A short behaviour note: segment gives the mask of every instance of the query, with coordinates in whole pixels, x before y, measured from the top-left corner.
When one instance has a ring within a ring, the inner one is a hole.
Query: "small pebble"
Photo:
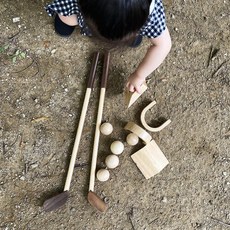
[[[34,163],[30,165],[33,170],[35,168],[38,167],[38,164],[36,163]]]
[[[56,53],[56,49],[54,49],[51,51],[51,55],[52,54]]]
[[[17,17],[13,18],[13,23],[19,22],[20,21],[20,17]]]
[[[23,181],[25,180],[25,176],[21,176],[19,179]]]
[[[71,212],[75,212],[77,210],[75,208],[71,208],[70,210]]]

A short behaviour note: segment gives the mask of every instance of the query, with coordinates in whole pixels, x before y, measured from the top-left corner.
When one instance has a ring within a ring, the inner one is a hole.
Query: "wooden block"
[[[128,108],[141,96],[144,92],[145,91],[147,90],[147,86],[146,83],[143,83],[141,86],[141,92],[140,94],[135,91],[136,92],[131,92],[127,90],[125,92],[125,104],[126,104]]]
[[[161,125],[157,127],[150,127],[145,120],[145,116],[146,112],[152,108],[156,103],[156,101],[152,101],[149,105],[145,107],[141,113],[141,117],[140,117],[142,125],[145,126],[143,127],[149,131],[154,132],[158,132],[165,128],[167,125],[171,123],[171,120],[170,119],[165,122]]]
[[[153,139],[151,142],[150,142],[144,147],[132,155],[131,156],[131,157],[146,179],[148,179],[152,177],[158,173],[169,163],[168,161],[159,147]]]
[[[149,143],[152,139],[151,135],[146,131],[142,128],[133,122],[128,122],[124,128],[125,130],[129,130],[131,132],[135,134],[141,139],[143,140],[145,144]]]

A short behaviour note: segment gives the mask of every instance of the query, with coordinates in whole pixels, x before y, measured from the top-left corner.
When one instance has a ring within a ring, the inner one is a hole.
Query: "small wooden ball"
[[[120,141],[115,141],[111,144],[110,148],[111,152],[116,155],[119,155],[123,152],[124,148],[124,144]]]
[[[136,134],[132,133],[128,134],[126,138],[126,143],[127,141],[128,145],[133,146],[137,144],[139,140],[139,138]]]
[[[106,169],[102,169],[98,170],[96,175],[98,180],[104,182],[108,180],[110,176],[110,174],[108,170]]]
[[[101,124],[100,129],[101,133],[105,135],[110,135],[112,133],[113,129],[113,127],[110,123],[106,122],[106,123]]]
[[[112,155],[108,155],[105,160],[105,163],[107,167],[112,169],[117,167],[119,164],[119,159],[117,155],[110,154]]]

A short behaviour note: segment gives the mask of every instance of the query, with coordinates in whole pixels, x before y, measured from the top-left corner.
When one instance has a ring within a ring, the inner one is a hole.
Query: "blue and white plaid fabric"
[[[155,2],[153,10],[150,14],[146,22],[142,27],[140,30],[140,35],[145,36],[149,38],[155,38],[159,36],[166,28],[166,24],[165,17],[164,8],[162,2],[162,0],[155,0]]]
[[[51,16],[52,16],[56,13],[60,14],[64,16],[69,16],[73,14],[77,14],[78,23],[81,29],[81,34],[84,35],[90,36],[91,35],[90,31],[85,23],[84,19],[79,8],[78,1],[79,0],[54,0],[52,3],[47,5],[46,8],[47,13]],[[140,30],[140,34],[141,36],[145,36],[149,38],[155,38],[159,36],[166,28],[165,16],[164,9],[162,2],[162,0],[155,0],[154,5],[153,11],[151,12],[150,13],[148,18],[146,22]]]

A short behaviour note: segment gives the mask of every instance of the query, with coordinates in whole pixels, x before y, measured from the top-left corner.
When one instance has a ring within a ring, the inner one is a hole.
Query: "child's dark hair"
[[[79,0],[79,4],[82,12],[86,20],[90,20],[91,24],[93,23],[97,30],[100,35],[109,40],[119,40],[130,34],[135,33],[141,28],[146,21],[149,14],[149,7],[152,0]]]

